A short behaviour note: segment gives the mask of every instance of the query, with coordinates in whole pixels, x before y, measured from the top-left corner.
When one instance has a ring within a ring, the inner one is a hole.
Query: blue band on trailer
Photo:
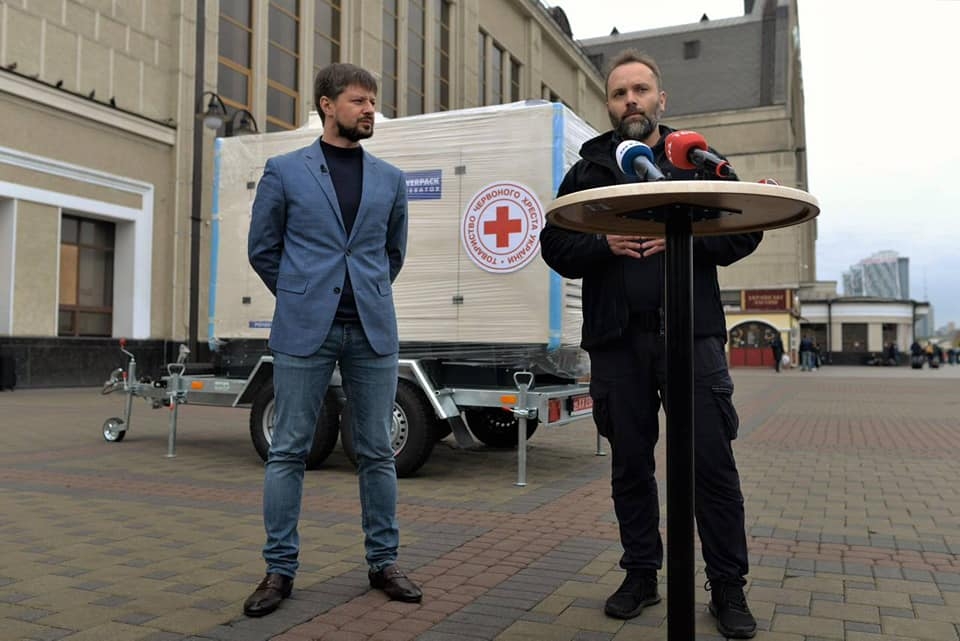
[[[219,200],[219,193],[221,166],[221,160],[222,138],[215,138],[214,149],[213,184],[211,208],[212,229],[211,234],[210,270],[210,277],[208,295],[208,341],[211,351],[215,351],[216,338],[214,325],[216,309],[216,289],[217,277],[220,223]]]
[[[561,276],[551,269],[549,285],[549,333],[548,350],[554,350],[560,347],[562,332],[563,294],[563,282]],[[552,104],[553,112],[552,178],[552,192],[551,197],[555,195],[563,179],[563,174],[565,147],[564,142],[564,130],[565,122],[563,105],[559,103]]]

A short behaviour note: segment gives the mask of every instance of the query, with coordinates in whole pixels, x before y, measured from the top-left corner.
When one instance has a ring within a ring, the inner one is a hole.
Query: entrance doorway
[[[756,321],[740,323],[729,330],[729,341],[730,367],[774,367],[774,358],[770,343],[779,330],[767,323]]]

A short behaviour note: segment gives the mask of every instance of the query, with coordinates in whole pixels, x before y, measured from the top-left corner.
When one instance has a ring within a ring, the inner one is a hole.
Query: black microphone
[[[665,140],[665,151],[668,159],[675,167],[688,170],[702,168],[709,174],[719,177],[736,177],[730,163],[709,151],[705,138],[701,134],[691,131],[676,131],[669,134]]]
[[[659,181],[667,179],[654,162],[654,155],[649,145],[633,140],[625,140],[618,145],[615,152],[617,165],[625,175],[637,177],[645,181]]]
[[[322,171],[320,172],[324,174],[328,173],[328,171],[326,165],[321,165],[320,170]]]

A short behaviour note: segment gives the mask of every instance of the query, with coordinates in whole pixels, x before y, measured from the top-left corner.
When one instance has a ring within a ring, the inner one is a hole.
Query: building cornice
[[[72,115],[171,146],[176,142],[176,128],[96,101],[9,70],[0,68],[0,93],[5,93],[68,113]]]

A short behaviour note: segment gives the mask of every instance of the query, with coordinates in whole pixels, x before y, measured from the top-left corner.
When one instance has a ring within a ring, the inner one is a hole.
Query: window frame
[[[112,221],[81,216],[73,213],[63,212],[60,219],[60,260],[58,278],[57,335],[63,337],[108,337],[112,335],[114,316],[115,261],[117,249],[117,224]],[[85,305],[80,303],[80,288],[83,264],[81,254],[83,250],[95,251],[104,256],[104,265],[108,266],[109,275],[102,284],[105,297],[109,297],[109,305]],[[74,287],[73,298],[76,302],[72,304],[61,303],[63,295],[63,272],[64,266],[62,259],[65,247],[74,247],[77,251],[73,283]],[[105,334],[96,334],[80,333],[78,320],[81,313],[106,315],[109,328]],[[110,228],[111,244],[107,245],[84,243],[81,239],[80,228],[83,223],[92,223],[95,227]],[[68,220],[76,221],[77,227],[77,242],[65,241],[63,237],[64,222]],[[72,320],[72,332],[65,332],[59,316],[65,313],[71,314]]]
[[[217,63],[246,77],[246,85],[247,91],[246,102],[242,104],[224,94],[219,85],[219,73],[218,77],[218,94],[226,106],[235,109],[251,109],[253,101],[253,68],[255,64],[256,49],[254,45],[254,28],[255,22],[253,0],[247,0],[248,4],[249,24],[245,25],[237,20],[231,15],[220,12],[218,18],[228,22],[247,33],[247,46],[250,63],[250,67],[245,67],[239,62],[223,56],[220,49],[219,39]]]
[[[266,130],[271,131],[296,129],[299,125],[301,118],[300,114],[301,108],[300,101],[299,78],[302,61],[300,53],[302,46],[300,35],[302,18],[301,13],[301,0],[296,0],[296,14],[292,13],[277,2],[270,0],[268,10],[275,9],[293,19],[296,24],[297,41],[293,43],[297,50],[292,50],[283,43],[276,42],[270,37],[269,26],[267,32],[267,95],[265,104],[266,118]],[[293,87],[288,87],[270,76],[270,59],[273,49],[293,57],[295,62],[294,81],[297,86]],[[269,96],[270,88],[292,99],[294,108],[293,117],[293,122],[288,122],[270,113],[270,103]]]

